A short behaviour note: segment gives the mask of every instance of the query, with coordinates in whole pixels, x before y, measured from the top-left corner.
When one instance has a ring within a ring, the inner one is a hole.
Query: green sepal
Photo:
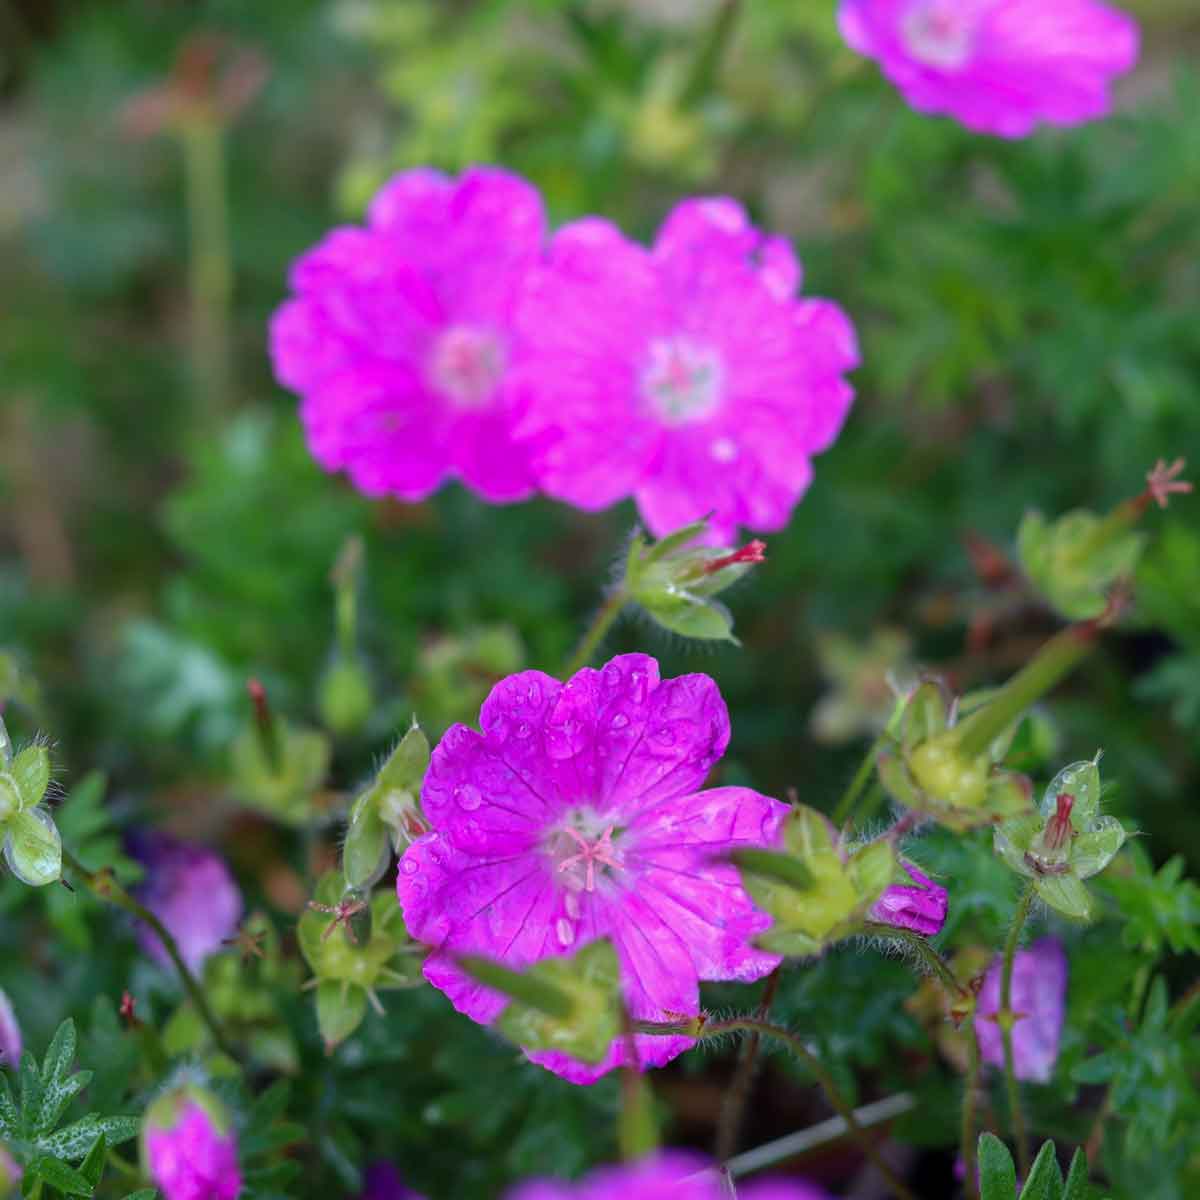
[[[1091,920],[1093,912],[1093,903],[1088,889],[1076,876],[1069,874],[1036,877],[1034,883],[1038,896],[1050,907],[1068,919],[1082,922]]]
[[[50,776],[50,764],[48,752],[44,746],[36,744],[27,747],[15,756],[9,769],[9,773],[14,781],[21,801],[20,805],[21,809],[32,809],[40,803],[49,784]]]
[[[30,886],[41,887],[57,882],[61,877],[62,855],[60,835],[50,814],[40,807],[20,812],[10,817],[4,826],[4,859],[12,873],[22,882]]]
[[[344,981],[326,980],[319,984],[316,991],[316,1006],[319,1031],[328,1053],[354,1033],[365,1017],[368,1003],[366,990]]]

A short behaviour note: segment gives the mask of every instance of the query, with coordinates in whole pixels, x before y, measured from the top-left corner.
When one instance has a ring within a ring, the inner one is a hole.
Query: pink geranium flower
[[[357,488],[369,495],[421,500],[453,475],[491,502],[524,499],[534,491],[524,452],[511,443],[510,424],[521,350],[514,337],[513,312],[527,274],[542,252],[545,228],[541,200],[533,187],[506,171],[483,167],[470,169],[456,182],[425,168],[402,173],[386,185],[371,204],[367,228],[337,228],[295,264],[291,273],[292,298],[274,314],[270,349],[279,381],[301,395],[301,416],[313,456],[329,471],[345,470]]]
[[[699,1156],[688,1153],[668,1151],[642,1162],[599,1169],[577,1184],[548,1180],[533,1181],[521,1185],[507,1195],[506,1200],[666,1200],[723,1200],[729,1193],[711,1163]],[[737,1194],[744,1200],[830,1200],[826,1192],[806,1182],[778,1179],[738,1183]]]
[[[896,884],[888,886],[871,910],[871,920],[908,929],[928,937],[940,932],[945,923],[948,907],[948,894],[946,889],[932,880],[910,862],[902,861],[901,865],[912,884]]]
[[[1111,109],[1110,86],[1113,78],[1132,69],[1139,53],[1139,32],[1134,20],[1101,0],[842,0],[838,16],[844,37],[855,50],[878,61],[883,72],[918,111],[950,115],[972,130],[1012,138],[1027,136],[1038,123],[1070,126],[1103,116]]]
[[[449,729],[434,752],[423,789],[423,807],[435,830],[411,845],[400,863],[396,889],[411,936],[434,947],[423,970],[461,1012],[486,1025],[500,1015],[507,999],[466,976],[455,964],[456,955],[484,954],[516,969],[608,936],[616,946],[626,1004],[634,1019],[662,1022],[699,1013],[699,980],[754,980],[768,973],[779,960],[748,944],[771,920],[754,908],[733,867],[718,859],[736,846],[770,844],[787,807],[744,787],[700,789],[730,739],[728,711],[712,679],[699,673],[661,681],[655,659],[634,653],[612,659],[602,670],[581,670],[566,685],[536,670],[510,676],[495,687],[481,709],[479,732],[458,724]],[[627,1040],[620,1038],[600,1065],[590,1066],[557,1051],[529,1053],[533,1060],[575,1082],[589,1083],[626,1060]],[[639,1065],[660,1066],[693,1044],[687,1037],[637,1035]]]
[[[650,250],[629,241],[610,223],[592,218],[567,225],[552,239],[545,268],[535,274],[518,322],[534,351],[519,434],[531,439],[538,482],[549,493],[587,510],[600,509],[632,494],[650,531],[661,536],[713,512],[710,536],[714,544],[732,544],[737,526],[766,531],[782,528],[811,479],[811,457],[831,445],[854,394],[842,375],[859,363],[854,331],[842,311],[828,301],[795,299],[801,269],[788,243],[755,230],[736,201],[716,198],[686,201],[671,213]]]
[[[242,1179],[238,1164],[236,1138],[221,1114],[216,1115],[196,1099],[187,1096],[164,1106],[161,1115],[150,1112],[144,1136],[147,1164],[151,1176],[168,1200],[235,1200],[241,1191]]]
[[[1067,958],[1061,943],[1053,937],[1046,937],[1017,952],[1014,961],[1010,1002],[1011,1011],[1020,1015],[1012,1030],[1014,1069],[1017,1078],[1042,1083],[1050,1081],[1057,1058],[1064,1017],[1068,969]],[[998,955],[987,973],[977,1001],[975,1029],[983,1061],[1004,1068],[1003,1037],[995,1016],[1000,1007],[1003,961]]]

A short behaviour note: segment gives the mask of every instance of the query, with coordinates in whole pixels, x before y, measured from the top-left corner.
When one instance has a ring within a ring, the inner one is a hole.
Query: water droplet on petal
[[[410,876],[416,875],[419,870],[418,863],[413,859],[406,856],[401,861],[400,868],[403,873]]]
[[[530,737],[532,733],[532,727],[526,722],[522,722],[517,726],[516,735],[519,739],[526,739]]]
[[[460,807],[467,811],[473,811],[479,808],[482,802],[482,796],[478,788],[470,784],[460,785],[455,790],[455,796]]]
[[[575,940],[575,929],[571,922],[564,917],[560,917],[556,923],[556,929],[558,940],[563,947],[569,947]]]
[[[612,717],[611,724],[611,728],[619,730],[625,728],[629,723],[629,718],[625,713],[619,712]]]

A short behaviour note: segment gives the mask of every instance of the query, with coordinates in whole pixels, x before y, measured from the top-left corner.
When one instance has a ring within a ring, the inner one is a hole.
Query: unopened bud
[[[358,655],[348,656],[337,654],[321,680],[318,693],[318,708],[325,726],[337,735],[346,736],[359,732],[370,716],[373,704],[373,695],[369,672]]]

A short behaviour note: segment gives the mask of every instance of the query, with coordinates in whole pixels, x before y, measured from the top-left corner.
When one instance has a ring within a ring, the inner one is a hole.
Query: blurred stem
[[[967,990],[958,981],[949,965],[924,936],[905,928],[869,921],[864,924],[864,931],[867,935],[899,941],[912,950],[932,975],[936,976],[952,999],[959,999],[967,994]]]
[[[761,1034],[754,1032],[744,1044],[731,1085],[722,1107],[716,1142],[716,1160],[723,1165],[735,1151],[756,1066]],[[777,966],[768,978],[756,1015],[759,1020],[766,1020],[779,987],[781,967]]]
[[[955,741],[962,756],[973,757],[983,754],[992,742],[1065,677],[1094,649],[1099,625],[1097,621],[1087,621],[1066,629],[1048,641],[1029,663],[1000,688],[984,706],[969,715],[955,727]]]
[[[834,810],[832,818],[835,825],[841,826],[847,822],[852,814],[855,803],[874,775],[877,757],[889,737],[886,732],[877,737],[870,745],[849,785]]]
[[[184,961],[174,938],[158,918],[130,895],[106,869],[96,872],[88,870],[65,846],[62,851],[63,862],[87,887],[97,898],[117,906],[150,927],[159,939],[175,967],[185,988],[199,1015],[209,1030],[218,1048],[233,1061],[237,1062],[237,1056],[226,1039],[211,1009],[200,985]]]
[[[866,1131],[859,1123],[853,1110],[841,1095],[831,1074],[805,1044],[803,1039],[786,1029],[753,1017],[737,1017],[729,1019],[710,1022],[705,1026],[702,1036],[707,1039],[725,1034],[742,1032],[770,1037],[784,1044],[797,1059],[809,1070],[823,1090],[829,1102],[843,1120],[863,1153],[883,1176],[895,1195],[902,1200],[916,1200],[915,1195],[881,1156]]]
[[[591,624],[582,639],[574,655],[569,661],[563,672],[564,681],[588,664],[597,649],[623,610],[629,599],[627,591],[622,585],[611,592],[595,615]]]
[[[187,195],[189,242],[189,276],[192,372],[199,410],[206,424],[226,411],[231,399],[230,307],[232,290],[232,276],[222,126],[214,119],[197,119],[187,123],[182,129]]]
[[[646,1157],[658,1149],[659,1141],[657,1124],[653,1108],[653,1096],[647,1079],[640,1068],[633,1022],[627,1011],[622,1013],[623,1035],[625,1039],[627,1061],[621,1071],[621,1107],[618,1120],[618,1140],[620,1155],[623,1161],[636,1161]]]
[[[1012,1036],[1013,1016],[1010,1005],[1014,964],[1021,933],[1036,894],[1035,887],[1031,883],[1022,894],[1009,931],[1004,951],[999,1016],[1003,1042],[1006,1086],[1013,1132],[1017,1147],[1019,1172],[1022,1177],[1027,1177],[1031,1163],[1028,1135],[1021,1106],[1018,1083],[1016,1078]]]
[[[710,92],[733,34],[741,6],[740,0],[722,0],[701,45],[695,61],[680,94],[680,105],[687,106],[695,104]]]
[[[964,1183],[966,1200],[975,1200],[978,1194],[975,1161],[976,1150],[975,1127],[975,1106],[978,1093],[981,1068],[981,1056],[975,1030],[975,1022],[973,1014],[963,1025],[968,1041],[968,1063],[962,1109],[961,1134],[961,1155],[964,1166]]]

